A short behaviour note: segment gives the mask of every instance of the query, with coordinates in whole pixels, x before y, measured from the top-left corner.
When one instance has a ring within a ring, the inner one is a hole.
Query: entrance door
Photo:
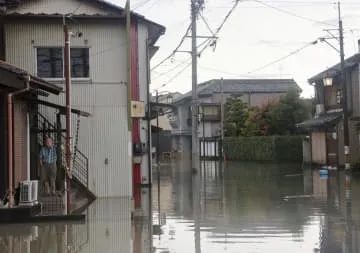
[[[338,147],[337,132],[334,130],[330,131],[329,130],[326,134],[327,156],[328,164],[328,165],[333,167],[337,167],[338,165]]]

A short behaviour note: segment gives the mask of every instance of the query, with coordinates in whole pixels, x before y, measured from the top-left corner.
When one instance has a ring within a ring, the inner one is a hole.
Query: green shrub
[[[289,162],[302,162],[302,136],[257,136],[255,137],[229,137],[225,138],[224,143],[224,150],[229,160],[248,161],[266,161]]]

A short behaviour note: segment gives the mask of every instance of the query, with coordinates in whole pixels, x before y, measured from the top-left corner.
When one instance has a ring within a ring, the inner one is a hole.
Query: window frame
[[[43,49],[60,48],[62,51],[62,58],[63,72],[63,76],[62,78],[54,77],[47,77],[45,78],[41,77],[42,79],[52,81],[64,81],[65,79],[65,71],[64,52],[64,47],[62,46],[36,46],[34,47],[35,53],[35,73],[37,77],[38,75],[38,57],[37,50],[40,49],[38,48]],[[70,50],[73,49],[87,49],[89,53],[88,61],[89,63],[89,77],[71,77],[71,80],[80,81],[86,81],[91,80],[91,73],[90,68],[91,70],[90,63],[90,47],[88,46],[71,46]],[[71,74],[71,65],[70,67],[70,76]]]

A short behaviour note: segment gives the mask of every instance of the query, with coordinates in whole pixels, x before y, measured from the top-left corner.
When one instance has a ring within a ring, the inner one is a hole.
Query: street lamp
[[[333,82],[333,78],[331,77],[325,77],[323,80],[324,87],[325,86],[332,86]]]

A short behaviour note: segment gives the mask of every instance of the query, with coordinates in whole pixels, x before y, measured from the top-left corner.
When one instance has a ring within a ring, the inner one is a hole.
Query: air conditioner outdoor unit
[[[26,180],[28,181],[24,181],[20,182],[20,196],[19,205],[30,205],[37,204],[38,202],[38,181],[36,180]]]
[[[21,182],[20,183],[20,196],[19,205],[31,205],[33,201],[32,200],[32,182],[30,181],[23,181]]]

